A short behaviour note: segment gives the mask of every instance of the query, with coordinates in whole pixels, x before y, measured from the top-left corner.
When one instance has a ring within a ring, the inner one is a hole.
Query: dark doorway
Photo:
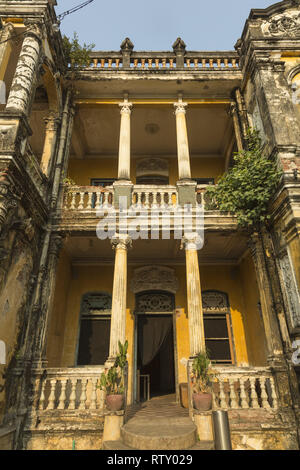
[[[150,397],[175,393],[175,379],[174,356],[173,321],[172,315],[148,314],[140,314],[138,317],[138,329],[137,327],[138,342],[137,367],[141,375],[150,375]]]

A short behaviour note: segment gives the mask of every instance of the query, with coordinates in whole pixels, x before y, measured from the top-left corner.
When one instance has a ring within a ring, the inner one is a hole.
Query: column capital
[[[24,34],[24,38],[32,36],[33,37],[34,37],[40,42],[42,41],[44,34],[43,26],[42,23],[34,20],[29,20],[29,19],[24,21],[25,27],[26,25],[26,30]]]
[[[197,250],[203,245],[202,241],[202,237],[196,232],[193,232],[189,233],[185,233],[181,241],[181,249],[185,249],[186,251],[191,250]]]
[[[188,103],[182,101],[182,98],[180,98],[177,100],[179,101],[174,103],[175,111],[175,115],[177,115],[179,113],[186,113],[186,109],[185,109],[188,105]]]
[[[124,99],[125,100],[121,103],[119,103],[120,111],[121,114],[131,114],[131,109],[133,105],[132,103],[128,101],[128,96],[125,96]]]
[[[61,121],[61,119],[58,114],[54,112],[50,112],[49,115],[44,118],[45,126],[47,131],[56,131]]]
[[[132,239],[126,234],[117,234],[117,233],[112,237],[111,242],[113,250],[114,249],[121,249],[128,250],[132,245]]]

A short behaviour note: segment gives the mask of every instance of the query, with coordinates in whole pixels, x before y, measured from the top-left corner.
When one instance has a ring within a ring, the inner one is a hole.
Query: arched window
[[[88,293],[83,296],[81,305],[80,320],[80,328],[77,361],[77,365],[103,365],[108,358],[109,350],[110,333],[111,313],[111,294],[103,293],[95,292],[97,293]]]
[[[222,364],[232,364],[234,361],[233,346],[230,321],[230,308],[227,294],[219,291],[210,290],[202,292],[203,315],[204,317],[205,341],[207,350],[212,361]]]

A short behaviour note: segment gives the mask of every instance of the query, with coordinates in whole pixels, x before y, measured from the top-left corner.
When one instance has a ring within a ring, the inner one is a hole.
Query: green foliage
[[[239,152],[234,155],[234,166],[220,178],[216,186],[209,186],[206,193],[206,209],[216,209],[226,212],[233,212],[237,217],[239,225],[246,228],[257,229],[269,219],[268,208],[269,202],[275,192],[280,180],[282,173],[277,166],[276,162],[263,154],[261,141],[259,133],[256,129],[249,129],[247,135],[247,149]]]
[[[191,385],[194,392],[199,393],[199,392],[204,393],[208,391],[211,385],[212,379],[217,375],[211,368],[211,362],[208,355],[208,351],[198,353],[194,360],[192,364]]]
[[[79,43],[78,36],[76,32],[74,32],[73,39],[69,39],[67,36],[63,36],[63,45],[64,53],[67,63],[70,64],[71,70],[78,68],[86,67],[90,65],[91,60],[90,59],[90,53],[95,46],[95,44],[91,44],[87,45],[84,43],[83,47]]]
[[[99,389],[106,391],[107,394],[123,394],[125,390],[124,377],[124,369],[126,365],[127,359],[128,341],[126,340],[123,346],[119,340],[119,353],[116,357],[114,365],[106,371],[101,374],[100,381]]]

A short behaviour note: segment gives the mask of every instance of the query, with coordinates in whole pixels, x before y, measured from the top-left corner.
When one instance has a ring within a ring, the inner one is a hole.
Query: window
[[[195,182],[196,180],[197,185],[214,185],[214,178],[192,178]]]
[[[78,348],[77,365],[103,365],[107,359],[109,354],[110,329],[111,317],[111,297],[109,294],[101,293],[90,293],[83,296],[81,311],[80,331]]]
[[[230,320],[230,310],[227,295],[224,293],[217,291],[206,291],[202,293],[204,321],[205,339],[206,346],[211,360],[217,363],[224,364],[231,364],[234,362],[233,357],[233,349]]]

